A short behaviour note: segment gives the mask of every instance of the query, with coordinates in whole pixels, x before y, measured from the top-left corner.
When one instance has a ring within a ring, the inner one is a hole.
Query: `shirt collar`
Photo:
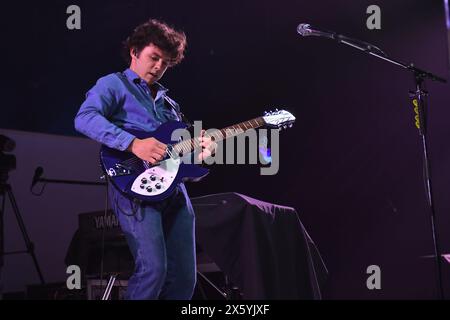
[[[134,83],[148,84],[144,81],[144,80],[139,77],[134,71],[129,68],[127,68],[124,72],[124,73],[129,80]],[[170,90],[166,88],[158,82],[156,82],[152,85],[156,86],[157,90],[158,91],[162,91],[166,92]]]

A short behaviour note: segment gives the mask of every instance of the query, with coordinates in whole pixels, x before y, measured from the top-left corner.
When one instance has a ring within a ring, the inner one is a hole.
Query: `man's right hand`
[[[141,159],[149,162],[153,164],[163,159],[165,155],[167,146],[156,139],[152,138],[141,139],[135,138],[131,143],[127,150],[131,152]]]

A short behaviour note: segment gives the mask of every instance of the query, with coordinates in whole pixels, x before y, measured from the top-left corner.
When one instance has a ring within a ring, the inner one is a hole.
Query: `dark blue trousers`
[[[118,218],[122,230],[125,234],[130,250],[134,258],[135,264],[134,274],[129,279],[126,298],[136,300],[156,299],[179,300],[191,300],[196,282],[195,224],[195,218],[193,209],[185,188],[184,184],[180,184],[172,196],[160,202],[148,204],[136,204],[122,194],[110,185],[109,190],[109,196],[112,208]]]

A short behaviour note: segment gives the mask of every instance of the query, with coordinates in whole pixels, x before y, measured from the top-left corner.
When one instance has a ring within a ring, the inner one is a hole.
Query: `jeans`
[[[178,300],[187,300],[192,298],[196,282],[195,224],[194,212],[186,191],[184,184],[180,184],[177,188],[175,193],[165,200],[156,203],[138,204],[134,203],[128,198],[123,195],[110,184],[109,189],[109,195],[113,211],[117,215],[121,228],[125,235],[131,252],[134,258],[135,265],[134,274],[129,278],[126,299],[139,300],[157,299]]]

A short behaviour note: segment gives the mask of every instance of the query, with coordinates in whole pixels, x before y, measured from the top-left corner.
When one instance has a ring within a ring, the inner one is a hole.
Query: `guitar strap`
[[[164,95],[164,100],[169,104],[170,108],[174,110],[177,114],[179,119],[183,122],[189,127],[187,128],[191,128],[193,125],[189,120],[177,107],[173,101],[173,100],[168,97],[169,96]]]
[[[193,125],[189,120],[179,109],[174,101],[166,95],[164,93],[164,99],[168,104],[170,106],[169,109],[173,109],[176,113],[180,121],[184,122],[187,126],[187,128],[191,128]],[[126,76],[121,72],[117,72],[116,75],[125,85],[130,91],[132,91],[131,87],[128,84],[128,82]],[[167,103],[163,104],[167,107]]]

